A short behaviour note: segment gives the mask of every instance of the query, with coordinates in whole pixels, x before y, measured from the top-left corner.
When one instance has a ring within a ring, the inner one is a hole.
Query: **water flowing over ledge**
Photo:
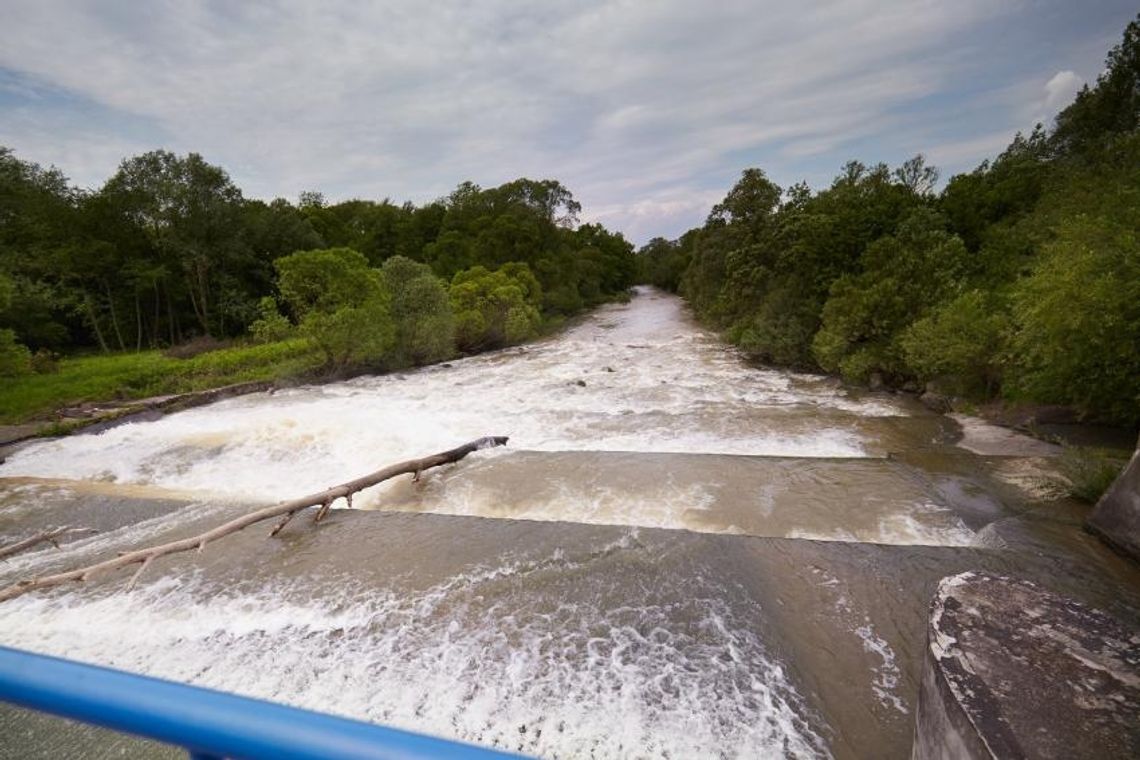
[[[644,290],[630,304],[605,307],[564,333],[539,343],[412,372],[241,397],[147,422],[26,446],[0,467],[0,532],[15,534],[63,523],[100,528],[68,545],[68,554],[42,549],[0,564],[0,582],[200,532],[256,505],[317,491],[392,462],[436,451],[491,431],[511,435],[511,449],[482,452],[413,484],[405,478],[364,493],[315,529],[300,519],[276,539],[245,530],[197,555],[164,559],[133,592],[122,593],[124,578],[107,577],[55,594],[35,594],[0,605],[0,643],[550,757],[903,757],[909,753],[927,605],[939,579],[970,567],[1043,579],[1091,603],[1127,613],[1135,598],[1120,589],[1137,575],[1078,532],[1063,506],[1021,519],[1028,497],[1005,474],[1020,458],[991,459],[955,446],[957,425],[899,397],[854,392],[829,379],[754,368],[687,318],[679,299]],[[27,717],[0,710],[0,730],[58,757],[99,742],[86,735],[26,730]]]

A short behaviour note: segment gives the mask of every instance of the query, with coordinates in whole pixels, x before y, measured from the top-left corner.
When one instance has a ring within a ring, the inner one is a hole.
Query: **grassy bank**
[[[60,410],[88,403],[127,401],[163,395],[201,391],[245,382],[295,380],[326,380],[357,374],[369,365],[357,363],[330,370],[326,364],[326,354],[310,338],[295,337],[270,343],[240,345],[210,350],[188,358],[179,358],[157,350],[66,357],[59,360],[57,372],[0,378],[0,425],[16,425],[27,422],[50,420]],[[559,315],[543,317],[529,340],[537,340],[559,333],[594,312],[592,308],[571,316]],[[629,302],[630,294],[625,292],[600,300],[600,304]],[[452,346],[448,353],[434,360],[460,357]],[[491,346],[486,350],[495,350],[502,346]]]
[[[230,347],[184,359],[165,356],[159,351],[149,351],[64,358],[60,361],[58,372],[0,379],[0,424],[14,424],[44,417],[59,409],[87,402],[135,399],[158,395],[202,390],[242,382],[294,378],[309,374],[320,368],[323,356],[306,339],[292,339],[268,344]]]

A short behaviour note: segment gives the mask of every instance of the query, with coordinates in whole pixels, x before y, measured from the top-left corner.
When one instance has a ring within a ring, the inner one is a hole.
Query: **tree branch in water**
[[[509,439],[504,436],[481,438],[456,448],[419,459],[401,462],[320,492],[258,510],[237,518],[197,535],[159,545],[123,553],[115,558],[70,571],[20,581],[0,591],[0,603],[34,590],[50,588],[74,581],[85,581],[94,574],[139,564],[139,568],[129,582],[127,588],[132,588],[140,575],[156,558],[193,549],[202,550],[209,543],[254,524],[275,517],[282,518],[270,535],[276,535],[298,512],[311,507],[321,507],[314,515],[314,522],[318,522],[326,516],[334,501],[344,497],[351,507],[352,494],[402,474],[412,473],[417,481],[423,471],[446,464],[457,462],[476,450],[505,445]],[[37,542],[52,539],[37,537]]]
[[[58,549],[60,548],[58,539],[69,533],[98,533],[95,529],[64,526],[56,528],[51,528],[28,538],[0,548],[0,560],[4,559],[34,547],[41,543],[50,543]]]

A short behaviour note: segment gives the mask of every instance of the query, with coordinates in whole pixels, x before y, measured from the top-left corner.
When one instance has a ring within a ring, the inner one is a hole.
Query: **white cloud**
[[[1045,99],[1044,106],[1046,110],[1055,113],[1069,104],[1083,85],[1085,81],[1072,70],[1064,70],[1056,73],[1045,85]]]
[[[490,186],[520,176],[557,178],[573,190],[590,214],[640,240],[674,226],[679,218],[699,220],[745,166],[775,164],[794,176],[798,161],[854,152],[862,140],[889,139],[898,111],[939,96],[955,75],[952,43],[1009,11],[985,0],[894,2],[871,0],[720,2],[602,0],[535,7],[506,0],[366,3],[255,2],[223,4],[186,0],[121,5],[44,0],[8,5],[0,32],[0,66],[129,122],[144,123],[173,151],[196,151],[227,168],[249,196],[269,197],[318,188],[334,199],[356,196],[424,201],[447,193],[463,179]],[[0,110],[0,137],[29,160],[58,164],[79,181],[95,185],[115,169],[108,152],[150,149],[154,137],[129,137],[30,112],[19,118]],[[1062,98],[1074,76],[1070,70],[1051,79],[1048,97]]]
[[[999,130],[994,132],[958,141],[938,143],[923,154],[930,165],[941,167],[947,166],[960,167],[979,164],[983,157],[991,158],[999,154],[1010,144],[1017,130]],[[949,179],[944,173],[942,179]]]

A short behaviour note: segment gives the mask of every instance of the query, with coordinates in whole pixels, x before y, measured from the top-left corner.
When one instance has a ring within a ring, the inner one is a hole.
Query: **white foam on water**
[[[978,542],[977,534],[966,525],[951,509],[928,502],[914,502],[908,512],[896,512],[880,518],[878,530],[881,539],[877,543],[912,545],[947,546],[976,546]]]
[[[978,536],[949,508],[924,502],[915,502],[906,506],[905,510],[894,510],[879,518],[876,525],[866,528],[852,529],[839,522],[829,527],[795,528],[787,532],[787,537],[808,540],[911,546],[978,546]]]
[[[558,556],[543,563],[509,565],[461,574],[425,591],[402,596],[390,590],[356,587],[351,579],[329,579],[316,590],[308,583],[280,583],[238,590],[212,588],[196,579],[162,579],[130,592],[107,595],[68,593],[54,597],[26,596],[0,605],[0,642],[12,646],[545,757],[827,757],[826,742],[810,728],[782,666],[769,655],[750,623],[711,588],[676,602],[634,602],[618,607],[542,594],[526,581],[531,573],[574,570],[574,563]]]
[[[908,709],[896,693],[901,674],[896,661],[894,652],[886,641],[876,634],[872,625],[865,615],[865,624],[854,629],[854,633],[862,640],[865,651],[875,654],[881,658],[882,664],[876,669],[872,689],[882,705],[891,707],[903,714],[910,714]]]
[[[865,652],[876,655],[881,661],[879,665],[872,668],[871,690],[882,706],[893,709],[906,716],[910,712],[906,704],[901,698],[898,691],[901,674],[894,651],[886,640],[877,634],[869,616],[864,611],[856,612],[847,596],[841,593],[842,582],[823,568],[813,567],[812,573],[823,578],[820,586],[835,590],[838,595],[834,601],[835,609],[841,619],[845,621],[849,627],[849,631],[859,639]],[[856,620],[862,621],[855,625]]]
[[[30,595],[0,604],[0,638],[5,644],[549,757],[827,757],[826,742],[812,730],[788,676],[760,639],[755,619],[728,604],[715,584],[667,604],[633,598],[623,607],[537,595],[527,583],[506,592],[499,585],[531,571],[510,564],[461,576],[414,595],[317,579],[219,590],[196,578],[163,579],[120,595],[89,587],[49,597]],[[24,447],[0,466],[0,474],[147,485],[261,502],[313,492],[400,460],[432,453],[484,435],[509,435],[514,448],[554,451],[592,450],[842,457],[867,457],[869,445],[854,424],[862,417],[906,415],[888,399],[857,400],[828,380],[749,368],[739,355],[681,318],[679,300],[651,296],[606,309],[556,339],[412,372],[242,397],[160,418]],[[672,493],[661,504],[626,505],[619,494],[598,491],[596,503],[555,505],[562,511],[601,515],[616,508],[638,514],[630,522],[674,526],[677,505],[699,513],[709,501],[699,487]],[[75,543],[78,558],[138,545],[187,517],[176,514]],[[22,573],[50,564],[48,553],[36,553],[8,569]],[[929,529],[920,524],[887,527],[902,537]]]
[[[561,336],[536,344],[410,372],[243,397],[145,422],[123,425],[104,432],[29,445],[0,466],[0,476],[30,476],[98,480],[204,491],[245,499],[284,498],[319,490],[398,460],[429,454],[484,435],[510,435],[514,447],[541,450],[600,450],[842,457],[867,456],[866,442],[853,426],[858,417],[904,414],[899,407],[882,399],[856,400],[835,384],[815,378],[749,368],[737,354],[683,319],[676,299],[642,297],[625,306],[608,308]]]

